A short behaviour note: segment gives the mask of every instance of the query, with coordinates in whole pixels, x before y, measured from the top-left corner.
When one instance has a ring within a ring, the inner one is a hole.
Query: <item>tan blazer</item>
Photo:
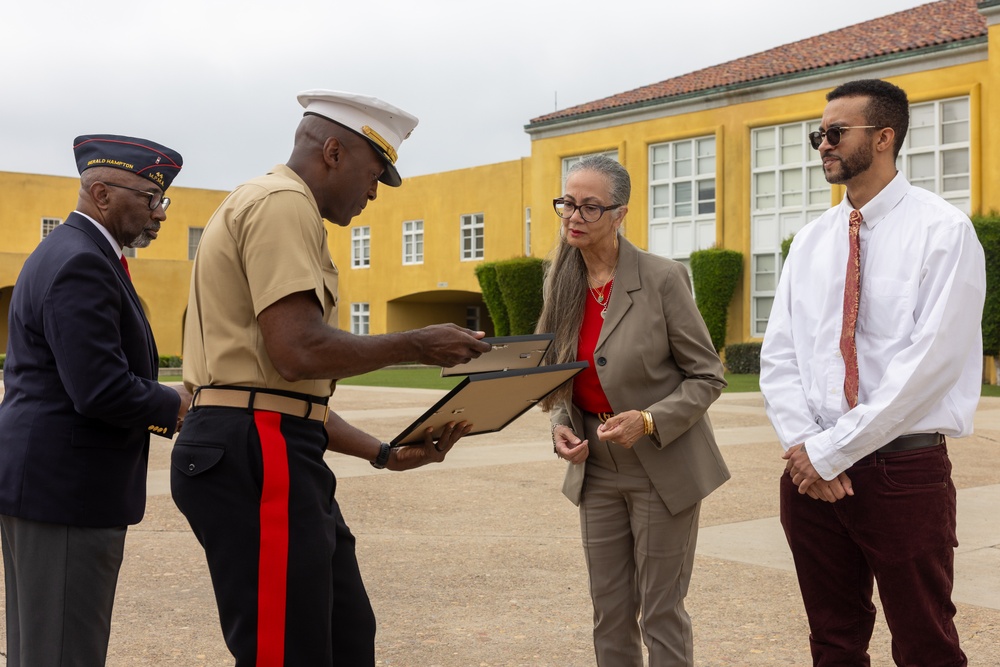
[[[620,236],[619,262],[605,321],[594,354],[598,377],[614,411],[648,410],[654,418],[658,436],[643,437],[634,444],[635,452],[669,511],[675,514],[698,502],[731,477],[716,443],[706,410],[726,385],[723,368],[693,298],[686,268],[680,263],[640,250]],[[576,505],[580,504],[585,465],[569,464],[563,487],[564,494]],[[551,423],[569,425],[580,438],[584,433],[581,410],[570,404],[552,410]]]

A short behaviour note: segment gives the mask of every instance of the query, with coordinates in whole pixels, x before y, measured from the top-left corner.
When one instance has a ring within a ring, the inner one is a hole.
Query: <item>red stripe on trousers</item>
[[[260,507],[260,541],[258,591],[257,667],[281,667],[284,663],[286,604],[286,588],[289,534],[288,518],[289,492],[289,472],[285,438],[280,431],[281,413],[255,411],[254,417],[261,444],[263,464],[263,484]]]

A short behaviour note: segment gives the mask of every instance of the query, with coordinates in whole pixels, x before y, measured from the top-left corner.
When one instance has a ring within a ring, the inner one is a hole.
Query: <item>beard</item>
[[[845,158],[839,158],[839,172],[833,173],[824,169],[824,175],[827,181],[832,184],[840,184],[848,182],[871,167],[874,157],[874,151],[870,144],[864,143],[857,151]]]
[[[150,236],[144,229],[137,237],[127,244],[127,247],[134,248],[147,248],[152,242],[154,237]]]

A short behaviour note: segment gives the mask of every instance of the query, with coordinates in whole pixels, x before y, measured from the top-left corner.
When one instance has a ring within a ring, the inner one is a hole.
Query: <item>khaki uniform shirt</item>
[[[183,361],[185,386],[191,391],[200,386],[234,385],[283,390],[324,397],[331,395],[335,383],[330,380],[285,381],[277,372],[270,361],[256,318],[265,308],[296,292],[312,292],[322,307],[324,320],[333,327],[337,324],[337,271],[327,246],[327,233],[315,199],[306,184],[286,165],[277,165],[266,175],[243,183],[224,200],[205,227],[194,262],[185,327]]]

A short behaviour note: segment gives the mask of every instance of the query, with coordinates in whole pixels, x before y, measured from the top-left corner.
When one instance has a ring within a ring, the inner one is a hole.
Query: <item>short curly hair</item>
[[[874,125],[880,128],[888,127],[894,129],[894,159],[898,156],[908,129],[909,119],[909,103],[905,91],[891,83],[877,79],[853,80],[842,84],[827,94],[827,101],[848,97],[867,97],[869,100],[865,108],[866,124]]]

